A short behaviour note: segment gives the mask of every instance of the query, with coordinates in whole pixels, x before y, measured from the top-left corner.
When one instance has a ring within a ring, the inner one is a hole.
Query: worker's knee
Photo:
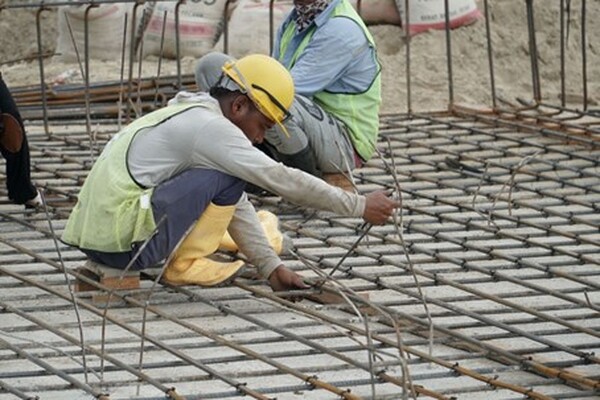
[[[242,195],[245,184],[242,180],[217,170],[195,168],[187,170],[157,187],[152,195],[152,204],[155,214],[162,214],[161,210],[172,210],[177,213],[185,212],[196,218],[210,202],[220,205],[228,205],[235,204]]]

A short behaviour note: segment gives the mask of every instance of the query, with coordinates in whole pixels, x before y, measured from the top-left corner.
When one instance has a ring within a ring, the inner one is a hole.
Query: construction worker
[[[79,248],[94,262],[121,269],[129,264],[135,269],[145,269],[168,259],[163,279],[173,283],[210,286],[225,282],[238,274],[244,262],[217,262],[208,257],[220,247],[240,249],[276,291],[305,287],[301,278],[283,265],[277,254],[282,251],[282,236],[278,230],[264,227],[244,191],[245,181],[260,186],[296,204],[358,217],[375,224],[384,223],[398,204],[380,191],[365,196],[348,193],[308,174],[275,161],[253,146],[263,140],[265,131],[288,117],[294,94],[292,76],[278,61],[265,55],[251,55],[224,65],[218,83],[207,93],[180,92],[166,107],[139,118],[120,132],[108,143],[87,177],[64,230],[63,241]]]
[[[347,173],[370,159],[374,153],[378,134],[379,121],[378,117],[381,100],[380,66],[377,58],[374,40],[362,20],[347,0],[294,0],[294,7],[279,29],[272,56],[288,68],[293,78],[297,95],[290,110],[292,118],[284,124],[288,133],[276,127],[266,133],[266,140],[275,158],[286,164],[331,181],[342,172]],[[201,90],[207,90],[212,73],[207,72],[219,59],[213,55],[209,55],[207,60],[200,60],[197,65],[196,78]],[[207,79],[202,76],[206,73],[210,74]]]
[[[23,122],[16,104],[11,94],[0,73],[0,151],[6,161],[6,183],[9,199],[17,204],[23,204],[27,207],[35,207],[42,204],[41,196],[31,181],[30,172],[30,161],[29,150]]]

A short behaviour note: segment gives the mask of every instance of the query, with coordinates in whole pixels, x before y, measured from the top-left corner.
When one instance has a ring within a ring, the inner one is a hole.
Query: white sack
[[[237,5],[231,16],[228,25],[228,53],[234,57],[239,58],[252,53],[269,54],[270,47],[269,18],[269,0],[239,0]],[[283,1],[279,0],[274,3],[273,9],[274,15],[274,36],[286,15],[293,9],[293,4],[291,0]],[[222,34],[221,37],[213,49],[219,51],[224,51],[224,39]]]
[[[112,60],[121,58],[123,43],[124,24],[126,16],[131,19],[132,5],[120,4],[103,4],[89,9],[88,16],[88,39],[89,58],[100,60]],[[72,62],[77,60],[75,49],[69,30],[68,19],[79,55],[83,63],[85,44],[85,13],[88,6],[63,6],[58,8],[58,34],[56,51],[58,59],[65,62]],[[126,55],[129,54],[128,45],[130,37],[130,20],[126,36]]]
[[[179,6],[179,45],[180,57],[190,56],[195,57],[200,57],[211,50],[219,36],[222,28],[223,16],[226,0],[189,0]],[[143,53],[144,57],[148,55],[160,56],[161,37],[165,10],[167,13],[164,40],[163,57],[170,58],[175,58],[177,54],[176,47],[175,12],[176,2],[157,2],[147,9],[153,10],[143,34]]]

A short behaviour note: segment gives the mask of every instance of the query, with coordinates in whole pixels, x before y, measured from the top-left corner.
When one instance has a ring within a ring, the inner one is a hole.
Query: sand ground
[[[410,42],[410,64],[407,57],[407,42],[400,27],[391,25],[372,25],[370,28],[376,40],[383,69],[383,114],[408,111],[406,66],[410,65],[410,106],[413,111],[440,110],[448,107],[449,89],[446,36],[444,31],[430,31],[414,36]],[[490,0],[489,7],[492,49],[496,91],[499,98],[513,103],[517,97],[527,100],[533,98],[531,68],[525,1],[519,0]],[[486,107],[492,104],[490,72],[485,19],[474,24],[451,31],[451,39],[454,102]],[[5,10],[0,13],[0,68],[9,86],[29,85],[39,83],[39,66],[35,60],[13,63],[9,61],[34,56],[37,52],[35,10]],[[561,89],[560,76],[560,24],[559,1],[535,1],[535,26],[539,57],[539,66],[543,99],[553,104],[559,103]],[[566,51],[566,91],[568,101],[576,106],[583,101],[583,67],[581,46],[582,0],[572,0]],[[600,0],[586,1],[586,68],[588,87],[588,105],[596,108],[600,102],[600,26],[594,22],[600,19]],[[70,82],[81,81],[78,63],[62,63],[55,57],[48,57],[44,64],[46,80],[53,81],[62,74],[70,75]],[[42,29],[43,52],[51,53],[56,49],[57,33],[57,21],[56,10],[42,12]],[[90,82],[119,79],[121,69],[120,60],[110,61],[91,61]],[[158,63],[156,57],[149,57],[142,62],[142,74],[147,77],[156,75]],[[174,74],[177,70],[174,60],[163,60],[160,74]],[[191,73],[195,60],[189,56],[180,60],[183,73]],[[479,8],[483,12],[483,2],[479,1]]]

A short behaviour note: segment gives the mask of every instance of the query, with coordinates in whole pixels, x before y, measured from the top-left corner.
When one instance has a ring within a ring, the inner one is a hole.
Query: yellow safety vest
[[[126,127],[110,140],[103,152],[93,166],[78,196],[78,201],[71,213],[62,236],[63,242],[81,248],[105,252],[130,252],[132,243],[144,241],[151,235],[156,227],[151,205],[152,188],[145,188],[138,185],[130,175],[127,163],[127,155],[132,140],[140,130],[158,125],[168,119],[192,107],[197,107],[202,105],[186,103],[170,106],[160,109],[138,119]]]
[[[314,95],[314,101],[326,111],[344,123],[348,130],[354,147],[356,151],[364,161],[368,161],[372,156],[374,152],[379,130],[379,108],[381,101],[381,67],[375,54],[374,59],[378,67],[377,73],[367,90],[359,93],[336,93],[324,91]],[[374,41],[365,24],[347,0],[342,0],[332,11],[331,18],[344,17],[351,19],[360,26],[371,46],[375,47]],[[296,28],[295,23],[289,23],[281,38],[279,52],[280,62],[282,62],[286,51],[294,35]],[[317,27],[313,26],[296,50],[287,68],[291,69],[310,41]]]

